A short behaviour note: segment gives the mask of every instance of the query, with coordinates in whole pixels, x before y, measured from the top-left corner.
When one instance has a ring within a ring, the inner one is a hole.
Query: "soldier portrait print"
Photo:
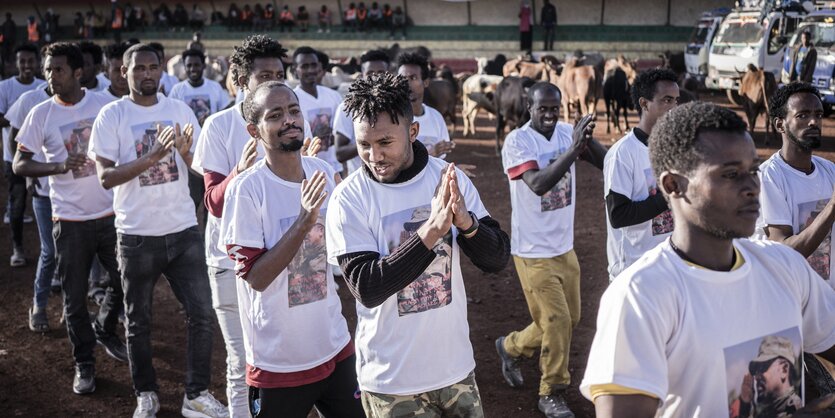
[[[433,251],[436,255],[434,260],[420,276],[397,294],[398,314],[402,316],[418,313],[447,306],[452,302],[452,235],[449,233],[435,244]],[[383,226],[388,247],[390,251],[397,247],[417,231],[420,226],[427,220],[431,212],[431,205],[426,205],[420,207],[409,209],[389,215],[383,218]]]
[[[831,229],[818,247],[807,259],[812,268],[825,280],[829,280],[831,268]],[[805,230],[815,219],[825,207],[829,199],[822,199],[822,200],[806,202],[798,205],[798,213],[801,220],[801,231]]]
[[[156,165],[152,166],[139,175],[140,186],[142,187],[162,184],[179,180],[179,172],[177,168],[175,157],[176,150],[172,149],[169,156],[159,161]],[[150,122],[132,126],[131,129],[134,139],[135,148],[137,159],[140,158],[150,152],[156,142],[158,125],[164,126],[173,126],[172,121],[162,121],[158,122]]]
[[[327,262],[325,238],[325,214],[321,212],[315,224],[307,234],[301,246],[287,268],[287,282],[289,307],[304,305],[325,299],[327,295]],[[290,217],[279,220],[280,228],[285,231],[290,229],[297,217]]]
[[[305,117],[305,119],[310,125],[311,132],[314,137],[319,137],[321,141],[321,145],[320,152],[327,151],[333,142],[332,123],[333,118],[332,109],[328,108],[311,109]]]
[[[671,211],[668,209],[663,212],[652,219],[652,236],[660,235],[672,232],[674,228],[674,223]],[[648,168],[644,170],[649,196],[655,196],[658,192],[656,179],[651,169]]]
[[[76,154],[87,155],[89,140],[92,130],[94,119],[88,119],[75,122],[61,126],[59,130],[64,141],[64,144],[68,154]],[[96,165],[91,159],[87,158],[85,165],[72,170],[73,179],[78,179],[90,176],[96,174]]]
[[[557,183],[553,188],[541,196],[541,212],[546,212],[564,208],[572,205],[572,173],[569,169],[562,178]],[[563,154],[566,151],[561,149],[559,153],[555,153],[548,157],[549,164],[553,163],[559,155]]]
[[[191,108],[197,119],[201,125],[205,120],[211,113],[211,101],[208,95],[194,95],[190,96],[185,96],[185,103]]]
[[[770,335],[749,340],[724,349],[730,418],[781,418],[790,416],[803,406],[803,382],[802,342],[799,328],[794,327]]]

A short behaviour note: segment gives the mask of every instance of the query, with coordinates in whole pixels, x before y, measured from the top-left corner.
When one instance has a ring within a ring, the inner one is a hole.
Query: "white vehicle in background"
[[[711,46],[715,35],[722,21],[732,10],[728,8],[719,8],[703,13],[698,22],[691,35],[685,50],[685,65],[689,76],[698,81],[699,85],[703,85],[708,74],[708,58]]]
[[[811,1],[803,3],[773,0],[737,1],[742,4],[725,17],[713,41],[708,60],[708,75],[705,81],[706,88],[725,90],[733,103],[738,103],[738,91],[741,77],[749,63],[774,74],[775,79],[779,80],[782,67],[782,61],[788,40],[795,32],[799,23],[808,12],[815,9]]]

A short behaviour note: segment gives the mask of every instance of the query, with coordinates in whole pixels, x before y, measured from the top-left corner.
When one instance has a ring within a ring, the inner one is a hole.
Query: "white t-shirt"
[[[469,335],[466,295],[460,267],[460,251],[456,240],[457,230],[453,227],[451,234],[439,241],[433,249],[437,256],[423,274],[409,285],[375,308],[368,308],[356,303],[358,322],[355,339],[357,354],[357,373],[361,390],[396,395],[410,395],[443,388],[464,379],[475,367]],[[427,166],[413,178],[403,183],[391,184],[377,183],[361,169],[347,177],[334,191],[327,215],[328,256],[330,264],[338,264],[337,257],[348,253],[370,251],[386,256],[417,230],[430,214],[430,203],[446,162],[430,156]],[[479,218],[488,216],[476,189],[464,173],[457,171],[461,191],[468,209]]]
[[[631,131],[612,146],[604,158],[604,198],[612,191],[620,194],[635,202],[643,201],[660,192],[657,188],[657,182],[650,163],[648,147],[641,142]],[[674,227],[672,213],[668,210],[650,220],[640,224],[617,228],[613,228],[607,214],[607,242],[608,270],[611,277],[615,277],[648,251],[656,246],[672,233]]]
[[[835,185],[835,164],[819,156],[812,156],[814,171],[808,175],[789,166],[777,152],[760,165],[761,189],[760,197],[761,207],[761,215],[758,221],[758,229],[764,232],[765,225],[791,225],[793,235],[802,232],[820,213],[831,199]],[[835,287],[835,281],[831,280],[834,274],[832,255],[832,232],[831,229],[824,240],[807,260],[817,273]]]
[[[335,356],[348,344],[350,337],[327,257],[325,227],[326,201],[320,211],[320,218],[305,238],[302,245],[286,269],[262,292],[254,291],[244,279],[237,280],[238,300],[242,323],[247,364],[270,372],[285,373],[307,370],[323,364]],[[241,256],[234,248],[238,246],[268,250],[274,247],[295,222],[300,210],[301,184],[288,182],[276,176],[262,160],[234,179],[227,191],[221,228],[224,244],[232,246],[229,254]],[[334,189],[333,171],[327,163],[315,158],[302,157],[302,165],[308,179],[317,171],[323,171],[327,180],[326,190],[330,193]]]
[[[435,145],[443,141],[450,142],[449,132],[446,127],[446,123],[442,115],[435,109],[427,105],[423,104],[423,115],[414,117],[414,121],[419,123],[419,131],[417,139],[421,141],[431,156]],[[447,154],[443,154],[438,157],[444,159]]]
[[[339,106],[335,117],[334,118],[333,127],[334,137],[337,132],[346,137],[349,141],[349,145],[356,147],[356,140],[353,127],[353,118],[346,112],[344,100]],[[345,162],[348,174],[352,173],[362,167],[362,161],[359,156],[357,156]]]
[[[204,122],[209,115],[214,114],[223,109],[228,105],[229,101],[228,93],[224,90],[218,82],[206,78],[200,87],[193,87],[187,80],[177,83],[173,87],[168,95],[169,98],[177,99],[186,103],[193,111],[199,122]]]
[[[251,138],[246,128],[247,124],[242,115],[240,105],[236,105],[210,116],[206,120],[199,136],[193,158],[192,169],[202,173],[208,170],[228,177],[237,165],[240,159],[246,144]],[[220,219],[208,212],[206,221],[205,246],[207,265],[218,268],[227,269],[234,269],[234,264],[226,254],[225,246],[219,245]],[[261,160],[266,155],[262,145],[259,141],[256,146],[257,160]],[[305,137],[311,137],[309,125],[305,122],[304,127]]]
[[[108,88],[111,84],[111,82],[104,73],[98,73],[96,76],[98,83],[95,89],[92,90],[99,92],[102,92],[108,89]]]
[[[519,175],[532,168],[542,170],[570,149],[572,142],[572,126],[566,123],[558,123],[550,140],[534,130],[529,122],[520,128],[514,130],[507,135],[502,151],[502,162],[505,174],[509,177],[512,213],[511,220],[511,253],[516,256],[527,258],[549,258],[565,254],[573,248],[576,193],[575,164],[571,165],[569,171],[557,183],[553,188],[542,196],[537,196]]]
[[[168,72],[163,72],[160,81],[160,90],[165,96],[169,95],[175,85],[181,81],[176,77],[167,73]]]
[[[17,99],[24,93],[42,86],[46,83],[44,80],[35,78],[33,82],[29,84],[21,84],[16,77],[11,77],[7,79],[0,81],[0,114],[6,114]],[[11,130],[10,126],[2,128],[3,155],[4,161],[13,162],[13,156],[9,151],[9,145]]]
[[[4,116],[9,122],[11,128],[19,130],[31,110],[38,104],[49,99],[49,95],[46,91],[48,86],[44,83],[42,88],[30,90],[22,94],[17,101],[15,101]],[[49,196],[49,182],[48,178],[33,178],[37,195],[43,197]],[[39,162],[45,162],[45,158],[41,150],[30,150],[33,154],[32,160]]]
[[[737,402],[743,378],[749,371],[749,363],[758,357],[760,345],[767,338],[781,340],[798,376],[796,390],[802,400],[802,352],[821,353],[835,344],[835,293],[808,265],[799,254],[782,244],[742,239],[733,241],[746,262],[732,272],[717,272],[686,264],[672,249],[667,241],[653,249],[618,276],[603,295],[597,320],[597,332],[592,343],[585,376],[580,386],[581,393],[589,399],[592,385],[614,384],[650,393],[663,401],[656,417],[724,417]]]
[[[54,97],[35,106],[29,113],[21,128],[17,138],[19,145],[29,150],[43,153],[47,163],[63,162],[68,158],[68,153],[87,155],[90,137],[94,122],[101,108],[110,102],[103,96],[86,90],[81,101],[71,106],[59,104]],[[103,189],[99,180],[95,162],[89,158],[84,166],[66,173],[49,176],[50,192],[53,218],[71,221],[84,221],[101,218],[113,213],[113,191]]]
[[[311,128],[312,134],[319,137],[321,141],[321,150],[316,156],[330,163],[336,172],[341,172],[343,168],[336,158],[335,149],[333,146],[333,119],[342,100],[341,96],[335,91],[326,87],[321,86],[317,86],[317,97],[313,97],[298,86],[293,90],[297,95],[304,119],[310,124]]]
[[[194,205],[190,197],[187,178],[189,169],[175,148],[171,148],[170,155],[128,182],[114,187],[114,208],[116,216],[115,224],[118,232],[125,234],[149,236],[161,236],[181,231],[197,224]],[[200,127],[192,111],[182,102],[157,93],[158,103],[152,106],[142,106],[135,104],[128,96],[104,106],[93,124],[90,152],[91,159],[99,156],[120,165],[129,163],[147,154],[152,148],[157,138],[157,125],[172,126],[179,122],[181,128],[190,122],[194,127],[194,138],[199,137]],[[194,140],[192,153],[196,144]]]

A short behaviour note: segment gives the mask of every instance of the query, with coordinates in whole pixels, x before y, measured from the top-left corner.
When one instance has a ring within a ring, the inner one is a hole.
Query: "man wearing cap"
[[[792,342],[788,338],[779,336],[766,336],[762,341],[759,348],[757,357],[749,363],[749,372],[743,379],[740,389],[738,417],[746,417],[752,415],[760,416],[779,417],[788,416],[802,407],[802,399],[798,394],[795,386],[799,384],[800,370],[795,364],[796,359]]]

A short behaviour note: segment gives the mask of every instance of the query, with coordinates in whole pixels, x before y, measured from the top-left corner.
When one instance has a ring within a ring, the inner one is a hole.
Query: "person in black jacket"
[[[807,31],[801,32],[801,43],[793,48],[790,72],[790,80],[811,83],[813,79],[813,76],[816,64],[817,53],[813,43],[811,41],[811,33]]]
[[[543,29],[543,33],[544,37],[543,42],[544,42],[543,49],[547,51],[553,51],[554,34],[557,21],[557,11],[555,6],[548,0],[544,0],[544,4],[541,10],[541,25]]]

